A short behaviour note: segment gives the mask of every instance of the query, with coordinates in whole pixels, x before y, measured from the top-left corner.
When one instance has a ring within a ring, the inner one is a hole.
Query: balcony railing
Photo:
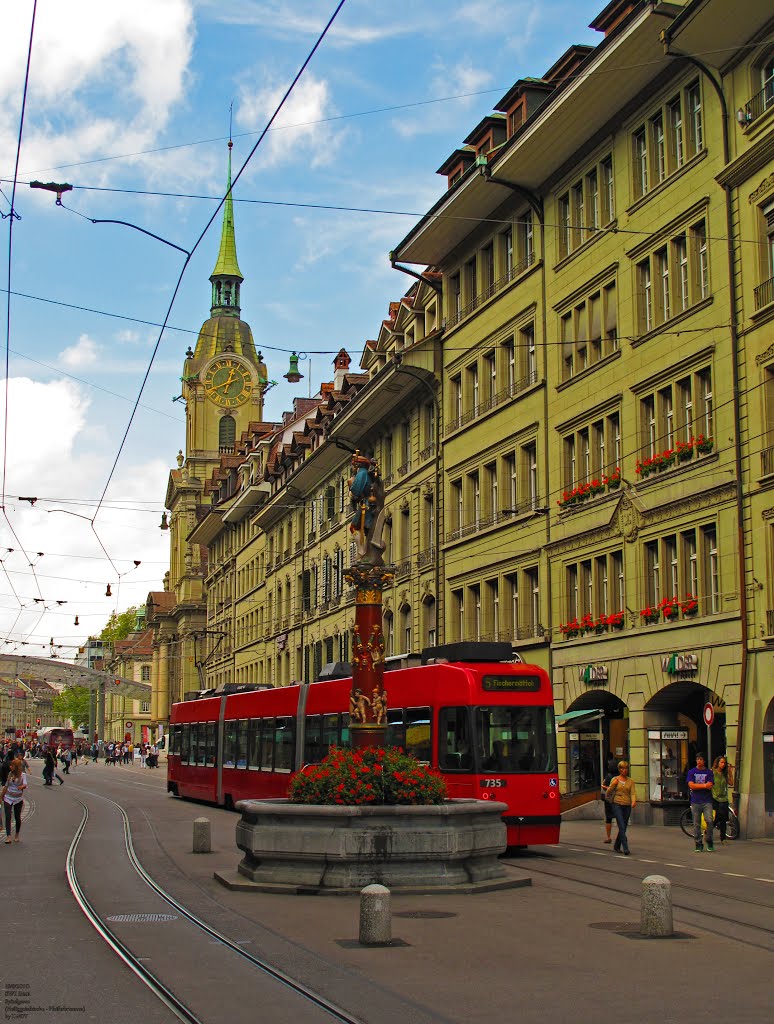
[[[512,508],[496,511],[489,514],[476,517],[473,521],[460,527],[453,531],[447,532],[445,541],[449,542],[469,536],[494,525],[528,513],[541,511],[539,498],[536,496]]]
[[[774,473],[774,447],[770,447],[761,451],[762,471],[763,476],[769,475]]]
[[[454,326],[477,309],[534,263],[535,258],[534,253],[524,260],[515,265],[500,278],[490,283],[477,295],[471,301],[454,312],[443,321],[443,328],[447,329]]]
[[[754,304],[756,312],[774,301],[774,276],[758,286],[754,290]]]
[[[774,636],[774,609],[770,609],[766,611],[767,627],[767,636]]]
[[[410,575],[411,571],[412,563],[410,559],[402,561],[395,566],[395,579],[402,579]]]
[[[417,568],[422,568],[429,564],[434,563],[436,554],[435,547],[430,547],[430,548],[418,554],[417,559]]]
[[[444,434],[448,435],[468,423],[476,419],[483,414],[505,402],[537,383],[538,377],[536,370],[532,370],[521,378],[514,381],[502,390],[476,405],[468,412],[451,421],[446,426]]]
[[[774,106],[774,79],[769,79],[764,86],[762,90],[745,103],[745,119],[743,123],[744,126],[751,123],[759,117],[768,109]]]
[[[431,442],[419,452],[419,457],[420,461],[425,461],[433,457],[435,453],[435,443]]]
[[[398,467],[397,471],[399,476],[405,476],[411,468],[411,462],[409,461]]]

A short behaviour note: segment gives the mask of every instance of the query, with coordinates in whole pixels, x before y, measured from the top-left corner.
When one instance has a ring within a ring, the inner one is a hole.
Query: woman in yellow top
[[[612,808],[618,829],[618,834],[614,844],[614,850],[618,852],[622,851],[627,857],[630,853],[627,836],[627,828],[631,813],[637,802],[635,783],[629,776],[629,763],[621,760],[618,765],[619,774],[611,780],[607,793],[607,799],[612,799]]]

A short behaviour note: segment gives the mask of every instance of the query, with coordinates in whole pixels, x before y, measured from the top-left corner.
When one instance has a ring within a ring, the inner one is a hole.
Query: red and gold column
[[[350,698],[350,744],[353,749],[384,746],[387,728],[387,694],[384,688],[384,664],[385,648],[382,627],[382,590],[393,577],[392,572],[383,566],[358,563],[349,568],[346,576],[356,589],[356,603],[352,650],[352,688]]]

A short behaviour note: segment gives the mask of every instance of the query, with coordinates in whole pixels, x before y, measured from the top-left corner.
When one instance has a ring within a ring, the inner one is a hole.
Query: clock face
[[[206,396],[216,404],[226,408],[239,406],[248,400],[251,395],[253,387],[252,377],[248,366],[241,361],[231,357],[222,357],[211,363],[205,372],[203,379]]]

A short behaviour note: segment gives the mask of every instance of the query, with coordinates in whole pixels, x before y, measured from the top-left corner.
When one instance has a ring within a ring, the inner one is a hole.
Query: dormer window
[[[463,172],[461,168],[458,168],[454,173],[449,176],[449,187],[453,186],[456,182],[460,180]]]
[[[521,103],[516,109],[510,112],[508,120],[509,128],[509,137],[513,135],[521,127],[524,122],[524,107]]]

